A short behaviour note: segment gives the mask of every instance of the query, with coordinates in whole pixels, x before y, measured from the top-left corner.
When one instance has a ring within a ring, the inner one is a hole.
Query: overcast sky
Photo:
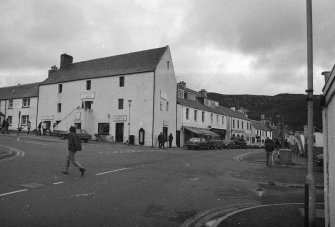
[[[240,94],[273,95],[281,93],[304,93],[307,87],[306,20],[306,0],[118,0],[77,0],[59,0],[55,1],[41,0],[0,0],[0,87],[43,81],[47,76],[48,69],[53,65],[59,66],[61,53],[66,53],[74,57],[75,62],[110,56],[170,45],[177,81],[185,81],[188,87],[196,90],[204,88],[208,91],[226,94]],[[321,94],[324,80],[320,72],[331,70],[335,62],[335,5],[332,0],[318,0],[313,2],[314,78],[314,94]]]

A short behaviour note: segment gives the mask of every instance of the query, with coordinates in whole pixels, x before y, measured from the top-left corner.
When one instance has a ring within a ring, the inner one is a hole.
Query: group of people
[[[273,163],[272,157],[274,149],[275,151],[276,149],[278,157],[276,158],[280,159],[280,155],[279,150],[281,147],[284,148],[289,148],[290,145],[289,144],[287,140],[286,140],[281,144],[277,138],[275,141],[274,141],[268,138],[265,140],[264,147],[266,151],[266,165],[269,167],[271,167]]]
[[[166,136],[161,132],[158,136],[158,141],[159,143],[158,147],[164,149],[165,149],[165,143],[167,140]],[[171,132],[168,137],[169,147],[170,149],[172,146],[173,136]]]
[[[44,121],[42,122],[40,122],[38,126],[38,135],[42,136],[40,135],[46,135],[47,131],[47,127],[48,129],[46,122]]]

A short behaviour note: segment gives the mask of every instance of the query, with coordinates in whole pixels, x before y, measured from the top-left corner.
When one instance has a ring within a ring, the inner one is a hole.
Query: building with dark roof
[[[9,124],[9,130],[16,130],[21,127],[23,131],[27,131],[28,122],[30,122],[32,130],[36,128],[37,117],[38,105],[38,87],[40,83],[30,83],[32,84],[16,85],[17,86],[1,87],[0,90],[0,122],[2,123],[4,119],[7,119]]]
[[[120,142],[128,141],[138,144],[157,146],[157,137],[161,131],[167,136],[171,132],[175,138],[176,127],[175,110],[176,102],[176,82],[173,64],[169,47],[164,47],[80,62],[73,62],[73,57],[67,54],[61,54],[59,70],[55,65],[49,70],[48,77],[40,86],[39,91],[40,96],[39,103],[38,121],[46,121],[52,129],[62,131],[68,130],[71,125],[75,125],[86,130],[89,134],[101,136],[113,141]]]

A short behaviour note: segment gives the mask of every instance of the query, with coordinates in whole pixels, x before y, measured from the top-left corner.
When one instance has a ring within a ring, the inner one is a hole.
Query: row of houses
[[[162,131],[167,137],[171,132],[174,138],[173,146],[184,146],[186,140],[191,137],[196,137],[218,135],[223,140],[227,141],[233,137],[245,139],[249,144],[262,144],[267,137],[272,138],[276,129],[263,115],[260,121],[249,119],[244,109],[221,107],[217,101],[209,99],[205,89],[198,91],[187,88],[186,83],[182,82],[177,83],[172,59],[169,47],[164,47],[74,63],[73,57],[67,54],[61,54],[59,68],[53,65],[48,72],[48,76],[43,82],[9,87],[0,88],[0,120],[8,119],[10,125],[8,130],[16,130],[20,127],[27,131],[28,120],[34,130],[40,122],[45,122],[50,130],[66,131],[72,125],[84,129],[90,134],[104,135],[117,143],[133,138],[133,143],[149,146],[158,146],[158,136]]]

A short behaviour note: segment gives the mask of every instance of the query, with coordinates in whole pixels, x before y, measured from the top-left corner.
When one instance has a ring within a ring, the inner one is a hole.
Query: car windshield
[[[199,142],[200,140],[200,138],[192,138],[188,141],[193,142]]]

